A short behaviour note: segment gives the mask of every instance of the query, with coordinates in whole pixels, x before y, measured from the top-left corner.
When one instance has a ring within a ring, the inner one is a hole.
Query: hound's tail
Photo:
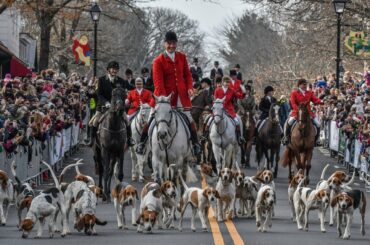
[[[189,188],[186,184],[182,176],[182,172],[181,171],[177,172],[179,173],[179,176],[183,186],[184,186],[185,190],[188,190]]]
[[[75,166],[75,170],[77,174],[77,175],[81,175],[81,173],[79,169],[79,165],[77,165]],[[76,162],[79,163],[83,160],[81,159]]]
[[[60,190],[61,192],[61,187],[57,177],[56,176],[54,171],[50,165],[44,161],[41,162],[45,165],[46,165],[49,170],[50,171],[56,186],[56,188]]]
[[[297,186],[297,189],[302,187],[302,186],[305,182],[307,177],[305,175],[305,177],[301,179]]]
[[[325,179],[324,175],[325,176],[327,170],[330,165],[331,164],[327,164],[323,169],[321,175],[320,180],[324,180]]]
[[[11,164],[11,171],[16,181],[20,188],[21,184],[22,185],[20,180],[19,179],[16,175],[16,170],[17,166],[15,162],[15,159]]]
[[[60,183],[63,182],[64,175],[68,169],[72,168],[73,167],[79,168],[78,167],[78,166],[84,164],[81,162],[82,160],[81,158],[80,160],[73,164],[70,164],[65,167],[62,171],[59,177],[59,181]]]
[[[356,171],[353,171],[353,173],[351,179],[346,183],[342,184],[342,187],[351,189],[350,186],[351,185],[354,183]]]

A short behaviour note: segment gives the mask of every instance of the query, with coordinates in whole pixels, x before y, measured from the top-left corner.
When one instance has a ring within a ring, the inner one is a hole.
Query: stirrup
[[[282,139],[282,143],[283,145],[287,145],[289,143],[289,139],[288,136],[284,136]]]
[[[246,142],[244,138],[245,137],[239,137],[238,142],[239,145],[245,144]]]
[[[130,148],[131,147],[135,145],[135,142],[132,138],[128,138],[127,140],[127,144]]]

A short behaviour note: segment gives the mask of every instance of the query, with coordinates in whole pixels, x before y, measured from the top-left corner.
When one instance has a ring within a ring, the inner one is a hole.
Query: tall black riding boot
[[[245,139],[244,138],[241,134],[241,132],[240,125],[236,125],[236,133],[238,144],[241,145],[245,143]]]
[[[284,136],[282,140],[282,144],[285,145],[287,145],[289,142],[291,127],[289,124],[290,123],[286,123],[285,127]]]
[[[130,147],[134,146],[135,144],[134,140],[132,138],[132,134],[131,127],[129,124],[126,128],[127,132],[127,145]]]
[[[190,130],[191,136],[191,140],[193,144],[193,147],[195,156],[197,156],[201,154],[201,147],[199,143],[198,138],[196,127],[196,126],[195,122],[191,122],[193,123],[190,123]]]
[[[95,140],[97,133],[97,127],[91,126],[90,133],[90,140],[87,144],[87,146],[92,147],[95,141]]]

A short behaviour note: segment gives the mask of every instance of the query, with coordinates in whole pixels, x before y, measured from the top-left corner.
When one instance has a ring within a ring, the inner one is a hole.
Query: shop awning
[[[27,67],[22,61],[17,58],[18,57],[13,56],[10,63],[10,72],[12,76],[13,77],[18,76],[23,77],[30,73],[32,73],[33,72],[29,69]]]

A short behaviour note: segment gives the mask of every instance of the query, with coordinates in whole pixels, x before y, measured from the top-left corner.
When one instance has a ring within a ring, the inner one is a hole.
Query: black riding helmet
[[[110,61],[107,66],[107,70],[111,69],[111,68],[119,70],[119,63],[115,61]]]
[[[266,86],[264,89],[264,93],[265,95],[269,92],[274,91],[274,88],[273,87],[269,85],[270,86]]]

